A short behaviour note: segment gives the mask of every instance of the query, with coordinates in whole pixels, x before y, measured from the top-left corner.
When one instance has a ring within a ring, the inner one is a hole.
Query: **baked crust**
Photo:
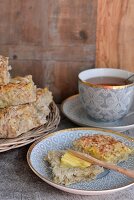
[[[36,101],[36,87],[33,82],[32,80],[32,76],[30,75],[23,77],[18,77],[11,79],[9,84],[2,86],[0,86],[0,108],[4,108],[6,107],[18,105],[32,102]]]
[[[128,159],[128,157],[132,152],[132,150],[123,143],[122,142],[117,140],[110,136],[106,135],[103,135],[95,134],[94,135],[88,136],[84,136],[78,139],[73,142],[73,147],[74,149],[91,155],[101,160],[112,163],[117,163]]]
[[[49,107],[48,107],[52,101],[52,95],[50,91],[46,88],[44,89],[37,89],[37,99],[35,102],[22,105],[8,107],[0,110],[0,138],[14,138],[32,129],[41,125],[45,124],[47,121],[46,117],[49,115],[50,111]]]
[[[5,56],[0,55],[0,85],[5,85],[9,83],[10,81],[10,75],[9,70],[11,70],[11,66],[8,65],[8,59],[10,58],[6,57],[3,57]]]

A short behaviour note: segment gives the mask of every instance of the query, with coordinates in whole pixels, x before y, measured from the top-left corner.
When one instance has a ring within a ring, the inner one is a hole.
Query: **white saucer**
[[[123,118],[117,121],[113,122],[100,122],[89,117],[86,113],[81,104],[79,98],[79,94],[72,96],[68,98],[64,101],[63,100],[62,107],[62,111],[67,118],[68,118],[75,123],[81,126],[97,127],[102,128],[114,130],[122,132],[130,129],[134,128],[134,106],[132,106],[132,108],[127,115]]]

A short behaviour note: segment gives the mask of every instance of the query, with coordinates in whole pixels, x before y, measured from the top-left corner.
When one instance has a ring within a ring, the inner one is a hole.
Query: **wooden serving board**
[[[130,71],[134,71],[134,0],[98,0],[97,19],[97,32],[96,53],[96,67],[109,67],[126,69]]]

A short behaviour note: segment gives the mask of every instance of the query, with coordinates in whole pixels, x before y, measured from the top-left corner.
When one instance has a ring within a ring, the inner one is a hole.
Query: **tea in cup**
[[[114,121],[119,119],[125,116],[128,112],[134,100],[134,85],[133,81],[128,79],[133,73],[124,70],[108,68],[94,68],[96,69],[91,69],[83,71],[78,75],[79,83],[79,92],[80,100],[85,110],[89,116],[97,120],[102,121]]]

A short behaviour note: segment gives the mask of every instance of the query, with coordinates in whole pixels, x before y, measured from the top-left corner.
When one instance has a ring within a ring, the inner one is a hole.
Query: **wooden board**
[[[132,0],[98,0],[97,19],[97,33],[96,54],[96,66],[99,67],[109,67],[126,69],[130,71],[134,71],[134,17],[134,1]]]
[[[95,65],[95,54],[96,32],[96,24],[97,0],[78,0],[74,1],[70,0],[21,0],[22,1],[14,0],[7,0],[3,1],[0,1],[0,9],[1,7],[0,17],[1,21],[0,26],[0,54],[2,54],[10,57],[10,62],[13,68],[12,75],[24,75],[29,73],[33,75],[33,78],[37,85],[41,87],[48,85],[52,91],[57,102],[61,102],[65,98],[73,94],[77,93],[77,75],[81,70],[94,67]]]

